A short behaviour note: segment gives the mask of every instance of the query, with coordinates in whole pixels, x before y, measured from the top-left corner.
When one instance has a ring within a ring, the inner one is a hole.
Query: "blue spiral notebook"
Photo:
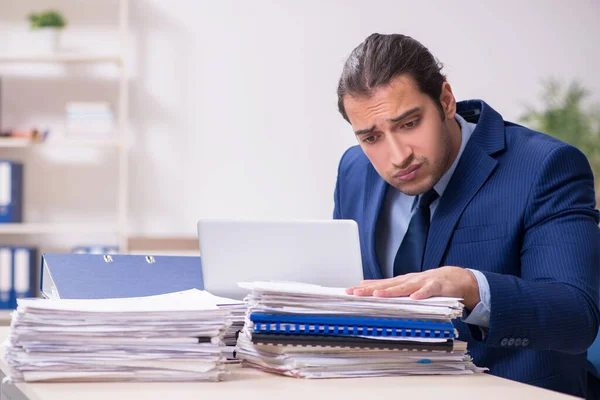
[[[254,324],[253,332],[259,333],[276,334],[313,335],[358,336],[425,338],[448,339],[454,339],[456,336],[453,324],[450,322],[368,317],[350,316],[269,314],[263,313],[252,313],[249,318]]]

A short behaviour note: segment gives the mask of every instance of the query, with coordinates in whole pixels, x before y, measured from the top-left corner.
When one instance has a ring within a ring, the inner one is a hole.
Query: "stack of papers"
[[[211,295],[213,300],[217,307],[229,311],[230,315],[231,324],[227,330],[223,339],[225,346],[224,354],[227,358],[229,363],[234,363],[238,362],[235,356],[236,345],[239,332],[241,332],[244,326],[247,309],[245,302],[237,300]]]
[[[225,372],[224,337],[231,324],[231,311],[217,307],[214,297],[206,292],[196,289],[163,295],[136,298],[89,300],[73,300],[19,299],[17,309],[12,316],[11,329],[4,358],[10,369],[10,380],[17,381],[186,381],[220,380]]]
[[[392,298],[359,297],[346,294],[343,288],[335,288],[295,283],[255,282],[238,284],[252,292],[246,299],[248,306],[245,326],[238,340],[237,356],[243,365],[289,376],[309,378],[365,377],[399,375],[446,374],[470,374],[484,370],[475,366],[467,352],[466,342],[456,340],[458,334],[451,321],[463,313],[463,304],[456,298],[432,298],[424,300],[413,300],[407,297]]]

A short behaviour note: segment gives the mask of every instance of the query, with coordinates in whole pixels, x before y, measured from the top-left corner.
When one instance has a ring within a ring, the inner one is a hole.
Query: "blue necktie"
[[[431,215],[430,204],[438,198],[438,194],[433,188],[421,196],[417,209],[414,213],[410,221],[408,229],[398,250],[394,262],[394,276],[400,275],[413,272],[420,272],[422,268],[423,257],[429,229]]]

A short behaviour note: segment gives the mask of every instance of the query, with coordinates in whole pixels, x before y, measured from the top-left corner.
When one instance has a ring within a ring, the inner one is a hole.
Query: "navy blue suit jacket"
[[[458,103],[458,114],[477,125],[432,219],[424,259],[423,270],[449,265],[481,270],[489,282],[491,294],[491,312],[488,334],[482,337],[480,328],[455,320],[460,339],[465,340],[477,366],[487,367],[495,375],[583,397],[586,393],[587,377],[586,350],[595,339],[600,319],[598,306],[600,279],[600,238],[592,172],[585,156],[575,148],[548,136],[506,121],[484,101],[473,100]],[[379,215],[388,185],[378,174],[360,148],[356,146],[349,149],[340,160],[335,196],[334,218],[355,220],[359,227],[364,274],[366,279],[381,279],[382,273],[376,256],[375,233]]]

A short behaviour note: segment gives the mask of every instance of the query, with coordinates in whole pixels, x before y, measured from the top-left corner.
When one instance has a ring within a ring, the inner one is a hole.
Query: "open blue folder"
[[[138,297],[155,295],[192,289],[204,289],[201,261],[199,257],[173,256],[111,255],[67,254],[55,254],[47,253],[42,255],[41,283],[40,283],[42,295],[47,298],[88,299]]]

